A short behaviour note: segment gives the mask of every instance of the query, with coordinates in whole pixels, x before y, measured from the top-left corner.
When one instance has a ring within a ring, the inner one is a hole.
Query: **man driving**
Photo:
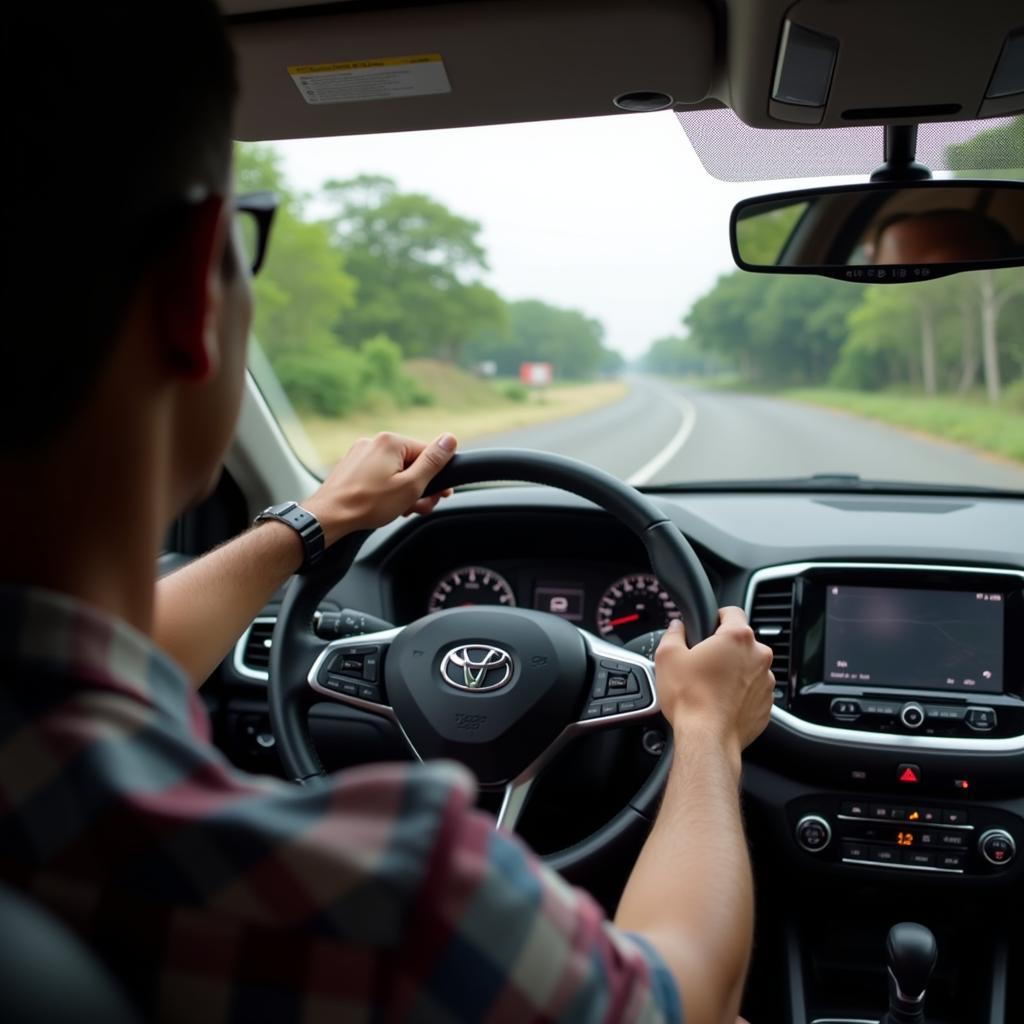
[[[873,263],[880,265],[905,264],[938,264],[1007,259],[1013,255],[1013,239],[1005,227],[996,220],[974,210],[962,209],[936,209],[918,213],[901,213],[885,218],[877,228],[875,234]]]
[[[656,653],[659,701],[676,740],[663,804],[611,922],[588,894],[572,888],[475,806],[474,779],[452,763],[371,765],[304,787],[238,772],[216,748],[198,688],[303,558],[301,538],[286,522],[268,520],[156,585],[153,571],[168,525],[215,482],[240,409],[251,315],[250,269],[241,258],[231,186],[233,58],[219,14],[209,0],[165,2],[18,8],[8,15],[11,46],[4,73],[13,103],[8,131],[11,184],[6,211],[9,390],[2,405],[3,549],[0,558],[0,876],[63,918],[108,965],[147,1019],[202,1021],[676,1021],[707,1024],[736,1020],[752,938],[752,884],[739,807],[741,752],[765,727],[772,702],[771,651],[757,643],[739,608],[725,608],[717,634],[688,650],[683,626],[674,622]],[[387,434],[358,442],[301,506],[320,523],[326,545],[409,512],[428,513],[443,496],[423,492],[457,447],[444,432],[429,443]]]

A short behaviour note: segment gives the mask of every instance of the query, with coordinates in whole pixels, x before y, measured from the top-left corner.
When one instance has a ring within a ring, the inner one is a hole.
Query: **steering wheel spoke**
[[[390,644],[403,631],[401,626],[381,631],[329,642],[314,661],[307,677],[308,686],[319,696],[337,701],[365,711],[393,719],[395,715],[388,699],[384,684],[383,662]]]
[[[652,661],[644,656],[615,646],[583,630],[578,630],[588,649],[591,665],[587,701],[578,720],[568,724],[549,746],[525,769],[504,787],[502,802],[496,817],[496,827],[515,832],[528,803],[534,785],[542,772],[571,739],[586,731],[619,726],[634,720],[648,718],[660,713]]]

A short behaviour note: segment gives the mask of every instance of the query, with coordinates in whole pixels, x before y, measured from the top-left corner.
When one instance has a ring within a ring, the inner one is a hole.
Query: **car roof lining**
[[[328,137],[621,114],[612,101],[619,94],[636,90],[665,92],[693,140],[696,114],[711,111],[705,122],[717,127],[695,143],[707,169],[732,181],[863,171],[881,163],[878,124],[976,121],[980,118],[1024,112],[1024,93],[995,101],[984,96],[1007,38],[1024,23],[1019,0],[995,0],[970,6],[956,0],[784,0],[344,0],[320,4],[297,0],[222,0],[238,56],[241,91],[236,136],[244,140]],[[419,54],[441,54],[451,92],[315,104],[307,103],[287,69],[294,66],[400,57]],[[786,18],[837,40],[838,55],[826,105],[817,124],[787,121],[770,94]],[[765,157],[759,164],[724,172],[712,149],[727,151],[739,132],[747,157]],[[808,158],[806,169],[765,165],[786,152]],[[742,129],[761,129],[758,147],[775,135],[777,141],[754,151]],[[813,129],[840,130],[849,137],[840,145]],[[859,151],[859,162],[835,157],[845,147]],[[1024,162],[1012,157],[986,166],[995,169]],[[858,111],[874,111],[866,123]],[[797,132],[811,135],[797,143]]]

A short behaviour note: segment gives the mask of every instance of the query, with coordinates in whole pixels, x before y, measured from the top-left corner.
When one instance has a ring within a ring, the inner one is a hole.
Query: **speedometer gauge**
[[[666,628],[670,621],[682,617],[675,603],[657,577],[652,574],[634,574],[623,577],[611,584],[599,600],[597,612],[597,625],[599,633],[606,638],[623,644],[650,631]]]
[[[515,599],[511,586],[505,578],[493,570],[480,566],[468,566],[452,570],[437,583],[430,596],[427,611],[434,612],[451,608],[476,605],[496,605],[515,606]]]

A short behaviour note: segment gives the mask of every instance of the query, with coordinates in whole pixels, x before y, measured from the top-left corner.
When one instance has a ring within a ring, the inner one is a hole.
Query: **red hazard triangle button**
[[[898,766],[898,782],[908,784],[916,784],[921,782],[921,775],[919,766],[914,764],[902,764]]]

